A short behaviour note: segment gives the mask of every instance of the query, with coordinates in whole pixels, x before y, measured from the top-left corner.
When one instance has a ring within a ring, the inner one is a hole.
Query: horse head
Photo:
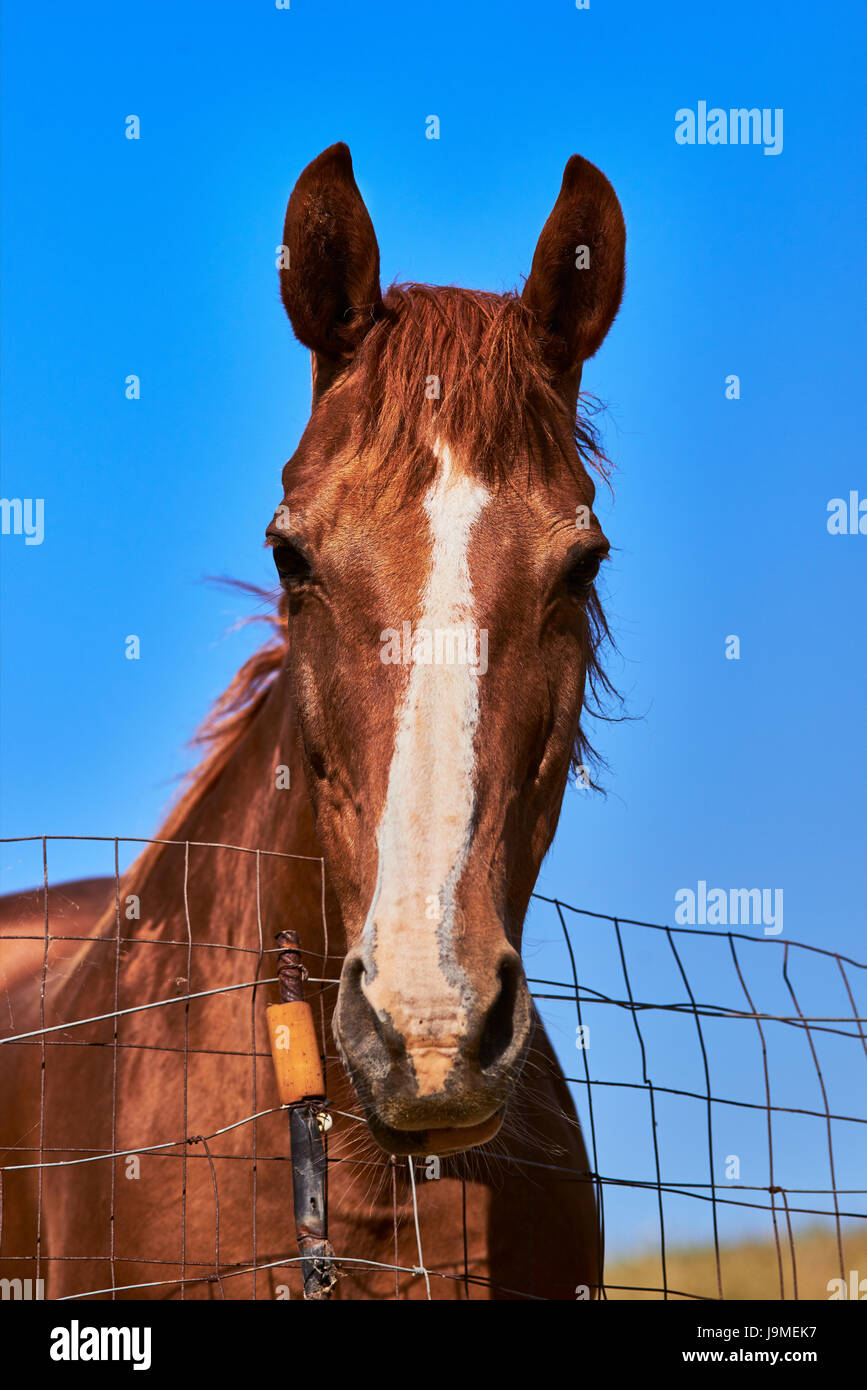
[[[618,309],[623,287],[625,232],[619,202],[604,174],[579,156],[571,157],[520,296],[416,285],[380,290],[378,244],[344,144],[337,144],[307,166],[290,197],[285,223],[280,292],[296,335],[312,354],[313,402],[309,423],[283,475],[284,497],[267,531],[289,614],[289,667],[309,792],[325,862],[339,902],[348,944],[334,1017],[334,1037],[375,1139],[388,1153],[447,1153],[485,1142],[496,1133],[528,1047],[534,1015],[520,956],[523,921],[540,865],[553,837],[571,767],[583,757],[581,711],[604,621],[593,583],[609,546],[593,510],[593,434],[577,410],[582,364],[598,350]]]

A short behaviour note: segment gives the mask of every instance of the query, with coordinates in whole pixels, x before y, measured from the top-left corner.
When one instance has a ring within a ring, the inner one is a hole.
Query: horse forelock
[[[515,484],[523,469],[545,478],[558,469],[594,472],[607,478],[610,467],[591,419],[592,403],[584,396],[576,412],[547,361],[537,322],[520,296],[444,286],[409,284],[392,286],[384,297],[382,311],[335,388],[350,407],[352,449],[371,458],[375,485],[429,486],[433,467],[433,444],[437,438],[463,459],[485,485]],[[330,393],[326,393],[321,409],[328,411]]]

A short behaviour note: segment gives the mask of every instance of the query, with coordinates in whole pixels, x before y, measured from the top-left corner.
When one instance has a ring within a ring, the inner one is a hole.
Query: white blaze
[[[374,1009],[387,1009],[413,1055],[420,1091],[439,1089],[451,1066],[450,1052],[465,1022],[460,972],[450,947],[455,915],[455,893],[469,853],[475,797],[475,736],[479,717],[478,664],[466,661],[447,664],[413,664],[398,718],[385,805],[377,833],[378,877],[363,936],[365,959],[373,965],[364,988]],[[474,607],[468,560],[471,529],[491,496],[485,487],[456,471],[448,448],[437,443],[438,475],[423,500],[431,535],[430,562],[417,627],[432,631],[462,627],[474,633]],[[447,952],[452,961],[444,968],[443,955]]]

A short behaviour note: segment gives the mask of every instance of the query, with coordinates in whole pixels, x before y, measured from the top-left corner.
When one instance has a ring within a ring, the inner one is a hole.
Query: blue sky
[[[610,768],[607,799],[572,791],[539,890],[597,912],[672,923],[677,889],[697,885],[783,888],[785,936],[864,957],[865,595],[867,536],[827,534],[827,502],[867,488],[861,432],[864,208],[861,8],[744,2],[711,8],[593,0],[587,12],[566,2],[413,5],[294,0],[286,12],[266,3],[36,6],[9,0],[3,11],[3,497],[45,498],[44,543],[3,535],[2,834],[151,834],[189,756],[184,743],[257,639],[232,627],[250,608],[204,580],[216,572],[271,583],[262,535],[280,495],[279,474],[308,417],[309,369],[279,306],[274,261],[287,196],[301,168],[328,143],[346,139],[381,245],[383,276],[500,289],[521,283],[569,154],[580,151],[607,172],[623,203],[628,229],[627,291],[619,320],[583,381],[608,407],[601,424],[618,472],[600,515],[616,550],[604,593],[620,652],[612,666],[633,720],[598,731]],[[674,113],[699,103],[784,110],[784,147],[775,157],[754,146],[679,146]],[[624,1097],[611,1107],[606,1171],[634,1177],[646,1112]],[[756,1085],[754,1024],[723,1024],[718,1064],[735,1095]],[[673,1177],[701,1179],[702,1116],[694,1108],[668,1117]],[[581,980],[616,997],[605,928],[576,918]],[[624,1078],[635,1064],[631,1018],[621,1011],[592,1056],[592,1074]],[[567,979],[557,923],[540,907],[527,929],[534,972]],[[656,1076],[678,1086],[695,1060],[694,1024],[689,1039],[660,1034]],[[653,1233],[654,1208],[627,1191],[610,1230],[623,1246]],[[52,847],[57,878],[107,871],[110,852],[82,845]],[[815,1079],[790,1036],[777,1059],[781,1081],[821,1109]],[[4,845],[0,883],[11,890],[39,877],[35,853]],[[819,969],[805,972],[805,1008],[838,1014],[837,985]],[[649,946],[641,988],[654,1000],[683,997]],[[694,964],[709,1003],[728,988],[708,946]],[[817,1166],[790,1140],[791,1183],[813,1187]],[[854,1114],[864,1090],[840,1061],[838,1104]],[[761,1168],[761,1138],[721,1133],[721,1154],[740,1144]],[[707,1234],[689,1202],[672,1222],[683,1235]],[[567,1061],[575,1021],[554,1021]],[[141,661],[123,657],[128,633],[141,636]],[[141,376],[141,400],[124,399],[127,374]],[[141,140],[123,138],[127,115],[141,117]],[[725,660],[728,635],[741,637],[740,660]],[[725,378],[740,376],[740,400],[725,399]],[[440,140],[425,139],[427,115],[440,116]],[[860,1169],[849,1125],[839,1139]]]

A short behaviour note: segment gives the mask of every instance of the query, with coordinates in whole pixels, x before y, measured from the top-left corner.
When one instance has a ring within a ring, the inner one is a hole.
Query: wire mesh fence
[[[203,842],[158,841],[183,857],[179,935],[147,933],[121,911],[128,882],[120,868],[122,839],[107,840],[115,870],[93,899],[110,905],[79,924],[58,913],[48,869],[51,841],[98,837],[24,837],[2,843],[36,846],[42,861],[42,889],[19,896],[0,924],[0,982],[6,993],[0,1060],[8,1094],[26,1091],[25,1110],[0,1116],[0,1262],[10,1279],[46,1281],[48,1298],[184,1297],[206,1285],[210,1297],[256,1297],[275,1294],[274,1276],[298,1266],[291,1222],[263,1227],[261,1192],[275,1170],[284,1191],[292,1188],[288,1137],[269,1077],[271,1062],[260,1009],[276,998],[275,926],[263,908],[265,864],[302,857]],[[851,1283],[847,1245],[867,1215],[867,1188],[860,1186],[867,1112],[858,1080],[867,1057],[867,1018],[856,1000],[867,984],[866,966],[830,949],[730,930],[667,926],[593,913],[539,894],[532,909],[565,964],[560,978],[540,975],[525,961],[531,993],[566,1065],[589,1156],[589,1171],[571,1169],[553,1156],[519,1160],[527,1183],[558,1177],[593,1181],[602,1243],[629,1202],[643,1213],[636,1225],[654,1256],[654,1278],[600,1283],[598,1297],[726,1298],[725,1240],[731,1218],[747,1217],[773,1250],[776,1286],[766,1297],[803,1298],[798,1261],[805,1221],[827,1232],[834,1251],[829,1277]],[[520,1288],[501,1289],[471,1258],[472,1184],[462,1173],[458,1266],[447,1270],[425,1262],[425,1209],[418,1192],[429,1176],[425,1160],[353,1152],[351,1141],[328,1149],[331,1224],[347,1217],[335,1255],[341,1275],[387,1277],[391,1298],[430,1297],[436,1281],[448,1281],[456,1297],[534,1297]],[[123,1167],[146,1161],[180,1174],[180,1208],[169,1237],[176,1251],[129,1256],[120,1245]],[[221,940],[217,922],[193,931],[188,898],[192,855],[243,855],[255,901],[251,942]],[[346,1184],[330,1176],[356,1166],[376,1190],[379,1216],[391,1206],[391,1260],[374,1259],[362,1242],[353,1250]],[[342,1070],[325,1022],[338,982],[340,959],[328,950],[324,863],[307,860],[320,881],[324,952],[309,954],[329,1096],[338,1093]],[[714,1287],[685,1287],[671,1276],[672,1232],[707,1230]],[[191,1068],[203,1059],[219,1068],[226,1121],[206,1130],[193,1123]],[[134,1143],[124,1143],[131,1078],[154,1079],[159,1101],[142,1107]],[[191,1232],[198,1173],[207,1186],[213,1249],[203,1250]],[[194,990],[194,959],[232,958],[236,975]],[[88,1214],[68,1223],[64,1242],[47,1239],[51,1203]],[[73,1016],[56,1012],[69,971],[76,980],[100,977],[103,989],[78,986]],[[346,1131],[365,1129],[358,1106],[331,1106]],[[241,1248],[231,1232],[234,1213],[242,1201],[250,1211]],[[137,975],[130,994],[125,977],[148,952],[146,998]],[[93,1122],[75,1129],[66,1118],[89,1104]],[[819,991],[832,1006],[813,1014],[806,1001]],[[196,1028],[196,1016],[218,1016],[217,1027]],[[58,1053],[75,1060],[61,1072],[50,1064]],[[693,1169],[686,1178],[673,1165],[686,1159]],[[55,1296],[51,1273],[66,1267]],[[663,980],[670,980],[670,995],[657,998]],[[745,1154],[752,1180],[740,1179]],[[98,1189],[85,1175],[102,1172]]]

